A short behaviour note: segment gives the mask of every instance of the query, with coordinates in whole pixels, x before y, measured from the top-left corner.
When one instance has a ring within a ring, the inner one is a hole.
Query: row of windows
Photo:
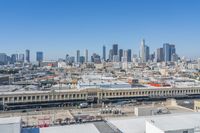
[[[170,94],[168,95],[172,94],[170,95],[177,94],[185,94],[196,93],[200,93],[200,90],[166,90],[160,91],[154,90],[156,91],[144,91],[128,92],[112,92],[102,93],[103,98],[105,96],[124,96],[139,95],[161,95],[159,94],[165,95]],[[101,96],[101,94],[98,95]]]
[[[45,95],[29,96],[22,96],[8,97],[4,97],[4,103],[5,102],[12,101],[16,101],[14,102],[19,101],[17,102],[24,101],[33,101],[37,100],[35,101],[40,100],[63,100],[67,99],[82,98],[86,98],[86,94],[63,94],[61,95]],[[1,97],[0,96],[0,101],[3,101],[3,98]]]

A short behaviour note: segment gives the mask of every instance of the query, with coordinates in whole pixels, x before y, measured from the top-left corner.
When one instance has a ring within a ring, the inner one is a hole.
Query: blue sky
[[[67,53],[74,55],[76,50],[80,49],[82,55],[85,48],[89,49],[89,53],[96,52],[102,55],[102,45],[106,45],[108,50],[112,45],[114,43],[118,43],[120,48],[126,49],[131,48],[134,53],[138,54],[140,42],[142,38],[146,38],[146,44],[150,46],[151,53],[157,48],[162,46],[163,43],[167,42],[175,44],[177,48],[177,53],[181,56],[192,57],[190,58],[200,57],[200,0],[0,0],[0,52],[5,52],[9,54],[14,53],[22,53],[26,49],[30,49],[32,58],[34,60],[36,51],[43,51],[46,59],[56,59],[60,57],[64,58]]]

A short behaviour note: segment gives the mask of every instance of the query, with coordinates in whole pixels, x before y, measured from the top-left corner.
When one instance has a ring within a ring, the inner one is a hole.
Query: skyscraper
[[[91,57],[91,62],[97,63],[101,63],[101,58],[98,54],[94,53],[93,54]]]
[[[29,64],[30,60],[30,50],[27,49],[25,52],[26,63],[27,61]]]
[[[170,44],[168,43],[164,43],[163,46],[164,60],[165,62],[172,61],[172,55],[175,54],[176,54],[176,52],[175,45]]]
[[[145,61],[146,63],[149,59],[150,54],[150,50],[149,46],[145,45]]]
[[[145,62],[145,57],[146,59],[145,54],[145,40],[143,39],[141,43],[140,50],[140,57],[142,62]]]
[[[39,51],[37,52],[36,53],[36,61],[40,62],[43,61],[43,52]]]
[[[12,54],[11,57],[11,64],[13,64],[17,62],[18,60],[18,54]]]
[[[129,51],[125,50],[123,52],[122,62],[127,62],[128,52]]]
[[[85,49],[85,53],[84,62],[86,62],[87,64],[88,60],[88,49]]]
[[[163,48],[164,58],[165,63],[166,62],[170,61],[170,44],[166,43],[164,45],[163,43]]]
[[[127,61],[130,62],[132,61],[132,56],[131,49],[128,49],[127,52]]]
[[[177,54],[175,53],[173,53],[171,59],[171,61],[176,62],[177,62],[179,58]]]
[[[103,60],[106,61],[106,46],[104,44],[103,49]]]
[[[171,44],[170,47],[170,59],[172,62],[172,55],[175,54],[176,54],[176,50],[175,45]]]
[[[84,56],[80,56],[80,62],[82,65],[85,61],[86,63],[85,58]]]
[[[122,61],[123,53],[123,49],[119,49],[119,61],[121,62]]]
[[[161,62],[164,61],[164,57],[163,48],[158,48],[157,51],[157,62]]]
[[[113,49],[110,49],[109,54],[109,61],[113,61]]]
[[[70,56],[67,54],[66,53],[65,61],[68,65],[70,61]]]
[[[119,62],[119,56],[117,55],[113,55],[113,62]]]
[[[141,43],[140,50],[140,57],[142,62],[144,63],[148,61],[149,60],[150,50],[149,45],[148,47],[145,43],[145,40],[143,39]]]
[[[7,55],[4,53],[0,53],[0,65],[4,65],[8,63]]]
[[[24,54],[19,54],[19,58],[18,61],[20,62],[24,62]]]
[[[76,60],[78,64],[80,61],[80,50],[77,50],[76,55]]]
[[[118,44],[113,44],[113,55],[118,55]]]

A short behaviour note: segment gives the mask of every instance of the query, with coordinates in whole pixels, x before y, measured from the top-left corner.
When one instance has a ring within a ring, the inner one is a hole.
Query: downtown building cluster
[[[66,63],[79,63],[81,64],[90,62],[94,63],[111,62],[136,62],[140,63],[155,62],[174,62],[178,61],[179,58],[177,54],[176,53],[176,49],[174,44],[165,43],[162,45],[164,46],[155,50],[157,51],[150,53],[150,47],[147,45],[146,44],[144,38],[141,42],[140,48],[139,51],[139,55],[133,53],[131,49],[126,49],[126,50],[119,48],[119,45],[117,44],[113,44],[111,49],[107,50],[107,46],[103,45],[102,50],[102,56],[96,53],[92,53],[91,56],[91,60],[89,60],[89,56],[88,49],[85,49],[84,53],[82,56],[80,50],[77,50],[76,52],[76,56],[69,56],[67,53],[66,58]],[[107,53],[108,51],[108,55]]]
[[[31,62],[30,57],[30,50],[26,49],[28,50],[25,50],[25,54],[23,53],[21,53],[17,54],[19,53],[12,54],[9,56],[5,53],[0,53],[0,65],[14,64],[17,63],[29,63]],[[43,61],[43,52],[39,51],[37,52],[36,53],[36,61],[40,62]]]
[[[140,63],[155,62],[174,62],[178,61],[179,57],[176,53],[176,49],[174,44],[165,43],[164,42],[163,47],[159,48],[155,51],[156,52],[150,53],[150,47],[146,44],[144,38],[141,42],[141,43],[139,51],[139,55],[133,53],[131,49],[126,49],[126,50],[119,48],[119,44],[113,44],[111,50],[110,48],[107,52],[107,49],[105,45],[103,45],[102,50],[102,55],[101,57],[98,53],[94,53],[90,54],[90,59],[89,56],[89,52],[86,48],[81,56],[81,50],[77,50],[75,56],[72,56],[68,54],[66,54],[65,61],[67,64],[71,64],[75,63],[80,64],[87,63],[89,62],[99,64],[103,62],[136,62]],[[0,64],[2,65],[13,64],[17,62],[24,63],[24,62],[29,63],[30,63],[30,50],[26,50],[25,53],[15,54],[11,54],[13,55],[9,56],[5,53],[0,53]],[[42,62],[44,57],[43,56],[43,52],[39,51],[37,52],[36,53],[36,61],[38,62]]]

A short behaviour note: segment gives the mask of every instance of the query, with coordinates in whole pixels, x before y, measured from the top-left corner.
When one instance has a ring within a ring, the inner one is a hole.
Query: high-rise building
[[[155,53],[154,51],[151,55],[150,53],[149,60],[154,61],[155,61]]]
[[[177,54],[175,53],[173,53],[171,59],[171,61],[176,62],[177,62],[179,58]]]
[[[145,40],[143,39],[141,43],[140,50],[140,57],[142,62],[144,63],[148,61],[149,60],[150,50],[149,46],[145,45]]]
[[[91,62],[97,63],[101,63],[101,58],[98,54],[94,53],[93,54],[91,57]]]
[[[149,59],[150,54],[150,50],[149,46],[145,45],[145,61],[146,63]]]
[[[127,62],[128,52],[129,51],[125,50],[123,52],[122,62]]]
[[[172,55],[175,54],[176,54],[176,52],[175,45],[170,44],[168,43],[164,43],[163,46],[164,60],[165,62],[172,61]]]
[[[24,54],[19,54],[19,58],[18,61],[20,62],[24,62]]]
[[[104,44],[103,49],[103,60],[106,61],[106,46]]]
[[[119,62],[119,56],[117,55],[113,55],[113,62]]]
[[[113,44],[113,55],[118,55],[118,44]]]
[[[109,54],[109,61],[113,61],[113,49],[110,49]]]
[[[132,56],[131,49],[128,49],[127,52],[127,61],[130,62],[132,61]]]
[[[37,52],[36,53],[36,61],[40,62],[43,61],[43,52],[39,51]]]
[[[70,56],[69,59],[69,63],[74,63],[75,61],[75,57],[74,56]]]
[[[0,65],[6,65],[8,63],[8,59],[6,54],[4,53],[0,53]]]
[[[142,62],[145,62],[145,57],[146,59],[145,54],[145,40],[143,39],[141,43],[140,50],[140,57]]]
[[[85,53],[84,62],[86,62],[87,64],[88,60],[88,49],[85,49]]]
[[[164,57],[163,48],[158,48],[157,51],[157,62],[161,62],[164,61]]]
[[[80,56],[80,62],[82,65],[85,61],[86,63],[85,58],[84,56]]]
[[[76,60],[78,64],[80,61],[80,50],[77,50],[76,55]]]
[[[123,49],[119,49],[119,61],[121,62],[122,61],[123,53]]]
[[[172,62],[172,55],[175,54],[176,54],[176,49],[174,44],[171,44],[170,47],[170,58]]]
[[[18,60],[18,54],[12,54],[11,57],[11,64],[13,64],[17,62]]]
[[[65,61],[68,65],[69,64],[70,58],[71,57],[67,54],[66,53]]]
[[[166,43],[164,45],[163,43],[163,48],[164,58],[165,63],[166,62],[170,61],[170,44]]]
[[[26,63],[27,61],[29,64],[30,60],[30,50],[27,49],[25,52]]]

